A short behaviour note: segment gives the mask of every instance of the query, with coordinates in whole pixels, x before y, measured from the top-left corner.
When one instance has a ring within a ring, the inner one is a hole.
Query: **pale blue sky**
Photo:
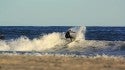
[[[78,25],[93,26],[125,26],[125,0],[0,0],[0,26],[66,26],[73,25],[80,26]]]

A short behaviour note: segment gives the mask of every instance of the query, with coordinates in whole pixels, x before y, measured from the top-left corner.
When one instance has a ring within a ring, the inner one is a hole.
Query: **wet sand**
[[[12,56],[8,55],[10,56],[4,55],[0,55],[0,70],[125,70],[125,60],[120,59],[108,58],[104,58],[98,57],[100,58],[84,58],[72,57],[56,56],[36,56],[24,55],[26,56],[22,55],[10,55]]]

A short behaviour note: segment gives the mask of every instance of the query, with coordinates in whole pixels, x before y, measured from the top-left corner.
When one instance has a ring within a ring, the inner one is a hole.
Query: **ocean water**
[[[52,54],[71,55],[83,55],[90,56],[99,55],[118,56],[125,56],[125,27],[109,27],[89,26],[51,26],[1,26],[0,29],[0,33],[2,33],[5,37],[5,39],[4,40],[0,40],[0,54],[32,54],[30,55],[36,54],[34,55]],[[70,40],[64,38],[65,34],[65,33],[68,29],[72,29],[72,30],[76,31],[76,33],[75,37],[76,37],[75,41],[74,41],[70,43]]]

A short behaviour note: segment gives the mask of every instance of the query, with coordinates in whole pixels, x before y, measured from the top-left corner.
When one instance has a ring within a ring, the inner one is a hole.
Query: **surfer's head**
[[[72,30],[67,30],[70,32]]]

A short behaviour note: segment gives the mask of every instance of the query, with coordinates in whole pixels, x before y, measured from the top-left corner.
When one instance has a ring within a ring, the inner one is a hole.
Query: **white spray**
[[[31,40],[26,37],[21,37],[17,39],[8,41],[1,40],[0,43],[0,51],[34,51],[32,50],[36,51],[39,51],[50,50],[54,48],[57,48],[56,50],[55,51],[57,50],[60,51],[62,50],[65,45],[66,47],[67,41],[63,36],[65,35],[62,33],[54,33],[56,32],[52,33],[42,36],[38,39],[39,38],[36,38],[32,40]],[[91,52],[93,51],[91,50],[101,50],[99,49],[106,50],[104,49],[109,50],[117,50],[117,48],[122,48],[120,47],[124,48],[125,42],[125,41],[101,41],[89,40],[85,40],[85,36],[86,28],[82,26],[82,27],[79,28],[79,30],[77,30],[77,34],[76,37],[75,42],[73,42],[67,45],[69,46],[64,49],[68,49],[66,50],[71,51],[69,50],[73,51],[71,50],[76,51],[83,51],[87,50]],[[61,47],[62,49],[59,48],[59,50],[58,47]]]
[[[85,40],[85,37],[86,27],[81,26],[78,31],[76,35],[76,39],[74,40]]]
[[[81,44],[85,43],[85,39],[86,27],[81,26],[77,29],[79,30],[75,30],[76,32],[76,36],[74,41],[68,44],[68,47],[72,48],[70,47],[82,46]]]
[[[5,41],[0,41],[0,51],[34,51],[32,50],[36,51],[40,51],[49,49],[53,48],[57,46],[59,46],[65,43],[65,40],[63,39],[61,39],[61,35],[62,37],[61,33],[50,33],[52,34],[45,35],[39,38],[40,39],[35,39],[31,40],[26,37],[21,37],[15,40]]]

